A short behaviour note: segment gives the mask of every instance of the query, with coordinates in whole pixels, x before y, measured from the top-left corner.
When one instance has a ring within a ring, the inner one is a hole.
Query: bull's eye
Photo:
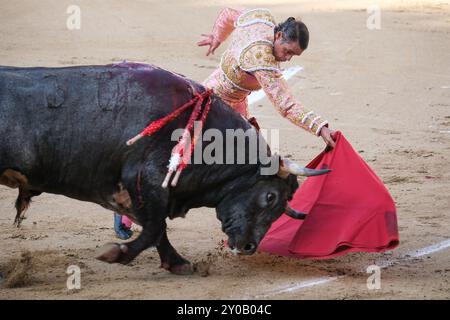
[[[275,194],[272,193],[268,193],[266,197],[268,204],[274,203],[273,202],[275,199]]]

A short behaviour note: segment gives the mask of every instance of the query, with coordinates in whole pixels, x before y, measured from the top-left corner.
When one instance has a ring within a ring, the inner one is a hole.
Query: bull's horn
[[[281,159],[281,164],[280,166],[278,175],[282,177],[286,177],[289,174],[291,174],[299,176],[315,176],[325,174],[331,171],[330,169],[323,169],[319,170],[311,169],[303,167],[292,161],[287,159]]]
[[[285,214],[294,219],[303,220],[305,219],[307,215],[304,213],[302,213],[293,209],[288,205],[287,206],[285,210]]]

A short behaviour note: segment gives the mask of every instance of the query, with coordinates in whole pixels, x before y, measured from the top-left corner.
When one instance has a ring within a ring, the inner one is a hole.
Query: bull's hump
[[[107,67],[112,68],[112,75],[117,74],[114,70],[118,70],[120,75],[124,72],[128,74],[133,80],[137,81],[147,89],[147,93],[154,94],[156,89],[159,93],[161,89],[171,88],[175,91],[180,92],[189,92],[192,96],[194,92],[201,92],[206,89],[199,83],[181,74],[164,69],[154,65],[145,63],[128,61],[124,60],[123,62],[107,65]]]
[[[110,66],[118,68],[125,68],[129,70],[135,70],[148,71],[152,71],[157,69],[161,69],[156,66],[149,64],[138,62],[132,62],[124,60],[122,62],[110,65]]]
[[[140,73],[142,72],[148,76],[152,76],[156,78],[161,81],[161,78],[168,78],[172,80],[179,81],[181,80],[184,83],[189,82],[198,85],[195,81],[187,78],[183,75],[178,73],[163,69],[157,66],[150,64],[139,62],[133,62],[125,60],[119,63],[110,65],[108,65],[114,68],[118,68],[125,69],[132,72],[135,71]]]

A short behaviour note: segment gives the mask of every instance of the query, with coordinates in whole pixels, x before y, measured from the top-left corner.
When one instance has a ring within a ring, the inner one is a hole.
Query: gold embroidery
[[[327,122],[319,117],[314,113],[309,112],[305,111],[306,112],[301,112],[298,108],[294,108],[290,110],[285,116],[292,122],[297,125],[312,133],[313,134],[317,135],[317,131],[319,127],[323,126],[323,124]],[[314,121],[313,125],[310,124]]]
[[[273,52],[272,45],[266,41],[259,40],[252,43],[243,50],[240,56],[239,61],[239,66],[244,70],[250,72],[258,70],[272,70],[279,71],[279,64],[274,57]]]
[[[252,76],[241,70],[238,65],[236,60],[233,56],[231,52],[225,52],[223,56],[222,55],[221,65],[220,65],[223,72],[226,76],[234,85],[243,89],[249,91],[259,90],[261,87],[257,82],[250,84],[247,78]]]
[[[260,9],[258,10],[251,10],[239,16],[236,22],[237,27],[238,26],[244,26],[258,22],[254,20],[262,20],[266,23],[275,26],[275,20],[269,10],[265,9]]]

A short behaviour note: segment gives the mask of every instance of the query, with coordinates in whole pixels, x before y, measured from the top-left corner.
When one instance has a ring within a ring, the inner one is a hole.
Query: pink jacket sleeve
[[[320,131],[324,126],[328,126],[328,122],[321,119],[322,118],[312,111],[307,110],[299,103],[295,99],[289,88],[287,83],[280,72],[263,70],[253,72],[271,102],[282,115],[296,125],[318,136],[320,135]]]
[[[230,8],[224,8],[220,13],[214,25],[212,33],[215,38],[220,42],[224,42],[227,38],[232,32],[234,30],[235,26],[234,27],[235,22],[243,10],[239,10]]]

